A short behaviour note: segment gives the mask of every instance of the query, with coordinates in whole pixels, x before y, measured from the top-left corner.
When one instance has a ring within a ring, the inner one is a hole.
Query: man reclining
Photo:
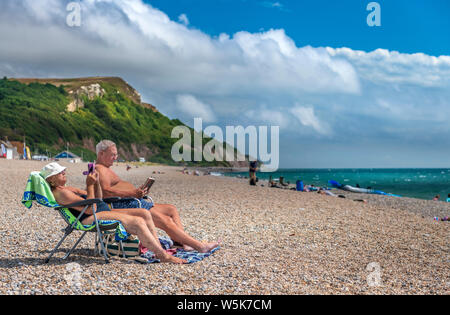
[[[149,210],[152,216],[155,226],[165,231],[172,240],[182,245],[185,250],[189,251],[194,249],[201,253],[209,252],[218,246],[219,242],[203,243],[193,238],[184,231],[178,211],[173,205],[161,204],[154,204],[142,198],[147,195],[148,191],[141,188],[136,188],[130,183],[120,179],[116,173],[110,168],[118,157],[117,148],[114,142],[105,139],[96,145],[97,154],[96,169],[100,176],[100,184],[105,198],[112,197],[119,197],[126,198],[128,197],[140,199],[141,205],[135,200],[120,201],[113,203],[114,208],[120,208],[124,209],[135,208],[143,208]]]

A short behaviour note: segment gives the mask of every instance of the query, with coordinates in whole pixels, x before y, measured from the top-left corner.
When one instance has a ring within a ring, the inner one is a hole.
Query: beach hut
[[[19,159],[20,157],[18,153],[19,152],[17,148],[13,143],[7,140],[5,141],[0,141],[0,158],[3,158],[11,160],[14,159]]]
[[[54,158],[60,160],[65,160],[71,163],[78,163],[82,162],[82,158],[69,151],[63,151],[55,156]]]
[[[14,151],[13,154],[13,159],[23,159],[24,157],[24,143],[19,141],[11,141],[8,143],[10,143]]]

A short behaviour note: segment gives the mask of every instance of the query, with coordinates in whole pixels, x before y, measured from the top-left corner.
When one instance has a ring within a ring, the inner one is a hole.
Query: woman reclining
[[[148,211],[144,209],[115,209],[111,211],[106,203],[99,203],[97,206],[96,215],[98,220],[116,220],[120,221],[128,233],[138,236],[143,246],[151,250],[161,262],[166,262],[180,264],[187,263],[186,261],[170,255],[162,248],[157,235],[155,226],[153,222],[152,217]],[[88,175],[86,179],[86,191],[71,187],[65,186],[67,181],[65,173],[66,168],[61,166],[57,163],[50,163],[42,169],[41,174],[50,185],[56,201],[62,205],[66,205],[78,202],[87,199],[102,198],[102,193],[97,172]],[[94,221],[92,206],[91,205],[80,219],[81,223],[85,225],[91,225]],[[76,207],[69,210],[77,217],[82,213],[83,207]]]

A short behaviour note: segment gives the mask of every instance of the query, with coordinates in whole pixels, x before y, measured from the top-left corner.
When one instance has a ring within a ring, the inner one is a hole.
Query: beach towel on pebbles
[[[187,252],[183,249],[177,248],[173,248],[173,241],[169,238],[165,237],[161,237],[160,242],[162,246],[167,252],[175,257],[186,260],[190,264],[196,263],[210,256],[215,252],[220,249],[220,246],[214,249],[208,253],[200,253],[196,251]],[[148,264],[155,263],[161,262],[156,258],[154,253],[146,249],[145,253],[141,254],[141,257],[146,259]]]

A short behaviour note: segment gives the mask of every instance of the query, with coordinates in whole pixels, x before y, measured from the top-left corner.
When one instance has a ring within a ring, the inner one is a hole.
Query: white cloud
[[[288,11],[283,4],[277,1],[278,2],[268,1],[264,1],[260,3],[263,6],[267,8],[272,8],[277,9],[281,11]]]
[[[330,130],[328,126],[320,121],[316,116],[313,107],[304,107],[296,104],[296,106],[290,110],[290,111],[299,122],[303,125],[307,127],[311,127],[317,132],[322,135],[326,135],[330,134]]]
[[[82,0],[82,27],[70,28],[64,23],[67,13],[64,6],[55,4],[48,10],[38,4],[48,4],[48,1],[33,0],[32,8],[23,0],[17,2],[22,3],[26,10],[21,23],[15,23],[15,16],[23,13],[18,4],[14,9],[2,10],[0,39],[8,41],[8,48],[0,50],[0,58],[18,64],[28,64],[31,71],[42,66],[38,60],[51,54],[59,57],[46,65],[48,69],[60,71],[83,58],[85,67],[74,67],[77,71],[102,70],[100,66],[109,63],[146,77],[147,83],[162,92],[203,93],[218,95],[233,93],[266,92],[277,93],[281,90],[286,92],[359,93],[359,80],[351,64],[338,58],[331,58],[325,49],[316,49],[309,47],[298,48],[283,30],[271,30],[261,33],[240,32],[232,36],[226,35],[214,38],[197,30],[188,29],[185,25],[170,20],[166,14],[138,0],[121,1],[117,0]],[[43,19],[52,25],[41,23]],[[47,13],[43,18],[41,11]]]
[[[203,121],[208,122],[215,122],[216,118],[214,114],[209,105],[202,102],[195,97],[191,95],[177,95],[177,104],[179,109],[185,113],[187,113],[192,119],[197,118],[202,118]]]
[[[437,87],[448,86],[450,83],[450,56],[439,56],[441,57],[430,56],[422,53],[410,54],[405,54],[394,51],[389,51],[381,48],[371,52],[358,51],[347,48],[341,48],[335,49],[328,47],[326,49],[330,56],[343,58],[351,63],[356,68],[358,73],[365,79],[376,83],[391,84],[411,84],[426,87]]]
[[[182,14],[178,17],[178,21],[183,24],[187,26],[191,23],[190,22],[186,14],[182,13],[184,14]]]
[[[245,113],[245,116],[253,121],[268,124],[271,126],[279,126],[281,130],[289,126],[289,120],[284,113],[278,110],[274,110],[268,109],[265,106],[261,108],[256,110],[250,110]]]

